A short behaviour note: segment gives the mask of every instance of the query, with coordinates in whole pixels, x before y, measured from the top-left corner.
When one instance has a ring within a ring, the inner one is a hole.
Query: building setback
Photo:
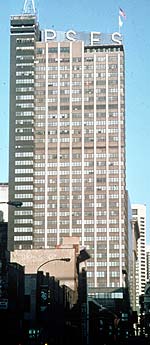
[[[35,15],[23,14],[11,17],[10,82],[10,137],[9,200],[22,200],[23,206],[19,209],[9,208],[9,219],[8,246],[9,250],[24,249],[53,248],[61,243],[62,237],[67,236],[79,236],[81,247],[86,247],[91,257],[87,264],[88,287],[112,287],[116,288],[122,286],[122,270],[128,270],[128,230],[126,197],[125,112],[124,47],[122,41],[122,36],[118,33],[108,35],[97,33],[56,32],[52,30],[40,31]]]

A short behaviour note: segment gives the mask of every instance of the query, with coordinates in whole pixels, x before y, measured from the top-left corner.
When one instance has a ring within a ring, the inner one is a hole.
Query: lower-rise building
[[[137,252],[136,271],[136,306],[138,312],[139,310],[139,296],[143,294],[144,294],[145,287],[146,281],[146,205],[144,204],[132,204],[132,213],[133,221],[137,221],[139,229],[139,233],[140,235],[137,241]]]

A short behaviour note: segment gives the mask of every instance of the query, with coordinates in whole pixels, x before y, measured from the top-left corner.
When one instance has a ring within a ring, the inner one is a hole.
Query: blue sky
[[[125,55],[126,77],[126,155],[127,177],[127,187],[129,194],[131,203],[142,203],[146,204],[147,212],[147,243],[150,243],[150,185],[149,181],[150,163],[149,153],[150,143],[150,67],[149,59],[150,57],[150,32],[149,28],[150,0],[119,0],[107,0],[103,1],[97,0],[77,0],[71,3],[69,0],[57,0],[53,1],[47,0],[35,0],[35,5],[37,9],[41,28],[53,28],[56,30],[66,30],[73,29],[77,31],[98,31],[106,33],[110,33],[118,31],[118,22],[119,6],[125,11],[127,17],[121,29],[121,33],[124,35]],[[9,123],[9,49],[10,39],[9,35],[10,27],[10,15],[21,14],[25,0],[9,0],[0,2],[0,38],[1,42],[0,57],[0,95],[1,99],[0,126],[0,182],[8,182],[8,145]]]

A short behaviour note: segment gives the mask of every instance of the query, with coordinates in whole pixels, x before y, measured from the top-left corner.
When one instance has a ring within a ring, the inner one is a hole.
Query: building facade
[[[67,236],[79,236],[81,248],[86,247],[91,257],[87,264],[87,274],[89,287],[112,287],[116,288],[122,286],[122,270],[128,268],[128,230],[126,192],[125,121],[125,83],[124,48],[121,33],[115,33],[106,35],[99,32],[83,33],[70,30],[65,33],[52,30],[40,30],[35,15],[25,14],[11,17],[10,82],[10,148],[9,199],[23,201],[23,206],[19,209],[9,208],[9,219],[8,246],[9,250],[20,249],[26,249],[53,248],[61,243],[62,237]]]
[[[145,287],[146,281],[146,205],[144,204],[132,204],[132,211],[133,221],[137,221],[140,235],[137,241],[137,252],[136,271],[136,306],[138,312],[139,306],[139,296],[143,294],[144,294]]]
[[[137,220],[133,220],[132,223],[132,241],[133,245],[132,252],[132,262],[130,280],[130,291],[131,305],[133,310],[135,311],[136,310],[136,306],[137,296],[136,298],[137,292],[136,293],[137,288],[136,267],[138,258],[137,245],[138,241],[140,237],[139,227],[138,224]]]
[[[150,281],[150,245],[148,245],[150,244],[146,245],[146,280],[147,282]]]

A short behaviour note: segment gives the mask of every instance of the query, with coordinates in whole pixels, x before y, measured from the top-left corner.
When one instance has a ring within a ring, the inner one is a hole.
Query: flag
[[[123,20],[122,22],[121,18],[119,14],[119,27],[122,27],[123,23]]]
[[[126,19],[126,14],[123,9],[119,8],[119,15],[125,19]]]

